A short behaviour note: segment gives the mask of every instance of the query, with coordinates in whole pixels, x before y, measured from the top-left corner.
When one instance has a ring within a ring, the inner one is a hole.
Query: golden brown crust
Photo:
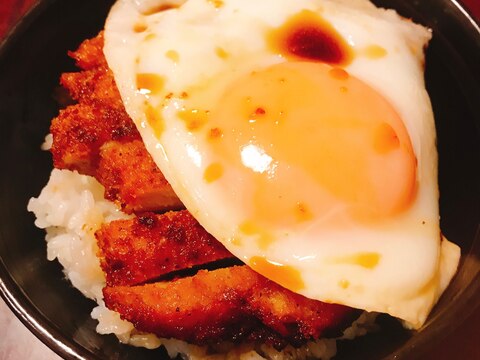
[[[106,305],[109,309],[119,312],[122,318],[132,322],[138,330],[154,333],[161,337],[172,337],[197,344],[206,344],[223,340],[238,341],[254,337],[256,332],[260,335],[262,327],[268,329],[268,334],[278,334],[270,339],[280,337],[295,345],[299,345],[309,340],[318,338],[327,331],[338,330],[359,313],[355,310],[341,305],[329,304],[309,299],[285,289],[256,273],[246,266],[237,266],[211,271],[200,271],[194,276],[165,283],[157,283],[131,287],[104,287],[104,297]]]
[[[95,178],[105,187],[105,198],[117,203],[126,213],[137,212],[174,210],[185,208],[161,172],[158,168],[140,139],[124,143],[113,141],[105,143],[100,150],[100,158]]]
[[[53,157],[55,168],[75,170],[83,174],[94,176],[99,162],[99,148],[107,141],[118,139],[126,140],[139,138],[139,135],[134,125],[125,113],[116,109],[106,106],[92,103],[90,104],[83,103],[67,107],[65,110],[62,110],[57,118],[53,119],[50,130],[53,136],[53,144],[51,150]]]
[[[70,53],[80,67],[87,70],[75,73],[66,73],[61,76],[61,84],[78,103],[62,110],[57,118],[53,119],[50,130],[53,136],[52,153],[55,167],[63,169],[77,170],[81,173],[94,176],[98,165],[100,148],[105,142],[113,140],[128,141],[141,138],[134,124],[125,111],[112,74],[107,65],[102,52],[104,36],[100,35],[94,39],[85,41],[76,52]]]
[[[87,70],[92,68],[101,66],[103,67],[107,67],[106,59],[103,54],[104,38],[103,30],[97,36],[91,39],[88,39],[82,42],[79,47],[76,51],[71,51],[67,54],[76,61],[76,65],[83,70]]]
[[[182,204],[146,150],[135,125],[126,112],[112,74],[106,63],[103,53],[103,36],[101,34],[95,38],[82,43],[77,51],[69,53],[84,71],[62,74],[61,83],[78,103],[70,106],[60,112],[59,116],[52,121],[51,130],[53,137],[52,153],[55,168],[76,170],[80,173],[94,176],[106,188],[105,197],[117,203],[125,212],[160,211],[183,208]]]
[[[209,234],[201,226],[187,211],[167,212],[162,215],[147,213],[129,220],[119,220],[104,224],[96,234],[100,251],[99,256],[108,286],[139,284],[156,279],[161,276],[169,273],[216,261],[233,258],[232,254]]]
[[[73,99],[81,103],[96,103],[103,104],[115,109],[124,111],[124,107],[120,95],[118,91],[111,71],[108,68],[99,67],[88,70],[85,70],[80,72],[64,73],[61,76],[60,83],[69,93]]]
[[[154,333],[161,337],[182,339],[192,343],[205,343],[212,339],[225,340],[230,338],[237,332],[234,328],[248,328],[247,332],[256,321],[241,311],[242,307],[241,301],[255,281],[255,276],[240,277],[231,275],[232,269],[222,269],[210,272],[202,271],[193,277],[184,278],[166,283],[157,283],[134,287],[105,287],[104,292],[104,297],[107,307],[120,313],[122,317],[132,322],[137,329]]]

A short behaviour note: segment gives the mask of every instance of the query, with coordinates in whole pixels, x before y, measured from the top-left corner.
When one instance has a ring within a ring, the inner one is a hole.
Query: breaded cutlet
[[[145,213],[132,219],[114,221],[105,224],[95,233],[98,243],[101,266],[106,276],[107,286],[126,285],[136,285],[151,281],[170,273],[217,261],[235,258],[232,254],[200,225],[187,210],[173,211],[162,214]]]
[[[55,168],[75,170],[82,174],[94,176],[105,188],[105,197],[119,205],[127,213],[147,211],[163,211],[169,209],[180,209],[184,207],[146,150],[134,123],[126,112],[111,72],[106,63],[103,53],[103,36],[101,32],[96,38],[84,41],[77,51],[68,53],[75,59],[81,71],[73,73],[66,73],[61,76],[61,84],[78,103],[67,107],[52,122],[50,130],[53,136],[53,142],[51,150]]]
[[[213,341],[242,341],[253,336],[259,323],[266,327],[271,334],[276,334],[271,339],[280,338],[298,346],[310,340],[319,338],[326,333],[341,329],[359,315],[357,311],[344,306],[312,300],[292,292],[265,278],[244,265],[208,271],[204,270],[198,272],[195,276],[164,282],[128,287],[123,286],[105,287],[103,292],[106,306],[120,313],[121,317],[133,323],[138,330],[153,333],[160,337],[181,339],[196,344],[208,344]]]

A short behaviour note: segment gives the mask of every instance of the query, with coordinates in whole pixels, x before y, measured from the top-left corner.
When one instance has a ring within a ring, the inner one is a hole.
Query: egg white
[[[404,320],[413,328],[419,328],[455,272],[459,259],[459,247],[441,239],[439,223],[436,146],[433,114],[423,79],[423,48],[432,36],[428,30],[398,16],[394,11],[379,9],[366,0],[347,1],[321,0],[224,0],[220,7],[218,2],[203,0],[176,1],[177,7],[148,15],[148,8],[172,3],[160,0],[139,1],[119,0],[112,9],[105,26],[105,55],[114,75],[127,111],[136,124],[151,155],[181,200],[200,223],[236,256],[247,263],[252,257],[259,256],[298,269],[306,286],[298,292],[313,299],[346,305],[371,311],[385,312]],[[305,9],[320,13],[354,49],[360,51],[372,44],[380,45],[388,54],[378,60],[359,55],[344,69],[377,90],[394,106],[407,128],[418,163],[417,171],[418,193],[411,207],[393,220],[372,226],[354,226],[328,233],[323,232],[320,240],[315,226],[292,232],[280,227],[273,230],[276,241],[265,250],[256,246],[255,235],[240,234],[238,228],[245,216],[242,176],[233,169],[226,170],[219,186],[212,186],[203,180],[204,168],[214,160],[206,151],[203,137],[188,130],[176,115],[185,102],[180,93],[193,86],[207,84],[204,97],[213,101],[235,80],[252,71],[288,61],[266,47],[264,34],[269,28],[281,26],[291,15]],[[157,74],[165,79],[163,92],[170,97],[160,99],[138,91],[136,84],[137,72]],[[331,261],[363,253],[375,253],[381,256],[377,267],[368,268],[349,263]],[[165,127],[159,136],[145,118],[145,101],[160,110]],[[137,23],[145,24],[147,31],[138,32],[133,30]],[[218,48],[229,54],[227,58],[218,57]],[[341,286],[347,280],[349,287]]]

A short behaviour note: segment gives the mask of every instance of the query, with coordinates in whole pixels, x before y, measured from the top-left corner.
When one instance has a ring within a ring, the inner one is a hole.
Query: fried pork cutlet
[[[141,142],[140,136],[133,122],[126,112],[112,74],[103,55],[103,36],[101,32],[96,38],[83,42],[77,51],[69,53],[83,71],[72,73],[64,73],[61,78],[61,83],[78,103],[70,106],[60,112],[59,116],[52,121],[51,130],[53,137],[52,152],[55,168],[76,170],[80,173],[93,176],[105,187],[105,197],[117,203],[126,213],[148,211],[164,211],[168,209],[181,209],[183,206]]]
[[[88,70],[94,68],[101,67],[108,68],[107,63],[105,58],[103,54],[103,49],[104,43],[103,30],[97,36],[91,39],[84,40],[76,51],[69,51],[68,55],[76,61],[76,65],[80,68],[84,70]]]
[[[358,315],[358,311],[341,305],[329,304],[309,299],[285,289],[256,273],[246,266],[237,266],[211,271],[202,270],[194,276],[164,283],[162,282],[131,287],[120,286],[103,288],[104,298],[107,307],[120,313],[121,317],[133,323],[138,330],[154,333],[161,337],[181,339],[196,344],[206,344],[223,340],[240,341],[246,338],[252,339],[258,330],[258,334],[264,334],[263,325],[269,330],[271,340],[281,338],[294,345],[300,345],[311,339],[317,339],[323,335],[341,329]],[[264,323],[259,328],[259,322]]]
[[[184,208],[184,207],[163,175],[156,165],[140,139],[124,143],[113,141],[104,143],[100,150],[100,159],[96,173],[96,178],[105,188],[105,198],[117,203],[126,213],[137,212],[174,210]]]
[[[62,110],[57,118],[53,119],[50,130],[53,135],[52,153],[55,168],[76,170],[83,174],[94,176],[99,159],[99,149],[105,142],[110,140],[127,141],[141,138],[132,121],[126,113],[112,75],[102,54],[103,40],[101,33],[97,38],[85,41],[76,52],[69,53],[77,61],[77,65],[84,70],[76,73],[64,73],[61,78],[61,83],[78,103]]]
[[[117,220],[104,225],[96,233],[98,243],[101,266],[106,276],[107,286],[124,285],[134,285],[157,279],[163,275],[180,270],[184,270],[192,267],[234,257],[225,247],[211,236],[191,215],[188,211],[176,211],[160,215],[151,213],[147,213],[130,220]]]

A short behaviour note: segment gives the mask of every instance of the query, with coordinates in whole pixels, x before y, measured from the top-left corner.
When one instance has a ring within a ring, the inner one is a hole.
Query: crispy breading
[[[84,40],[76,51],[69,51],[68,55],[76,61],[76,65],[81,69],[86,70],[100,66],[107,67],[107,63],[103,53],[104,40],[103,31],[101,31],[97,36],[91,39]]]
[[[349,325],[355,316],[360,316],[359,312],[345,306],[334,304],[330,304],[310,299],[283,288],[279,285],[259,275],[257,276],[263,280],[256,283],[249,300],[249,310],[265,325],[279,334],[290,343],[295,345],[299,345],[310,339],[317,339],[323,336],[334,336],[339,335],[338,330],[344,328]]]
[[[139,284],[156,279],[161,276],[175,271],[187,269],[196,266],[233,257],[231,253],[220,243],[211,236],[191,215],[187,210],[166,213],[161,215],[151,213],[147,213],[129,220],[118,220],[105,224],[95,233],[98,243],[101,266],[106,276],[107,286],[122,285],[132,285]]]
[[[125,112],[123,103],[112,73],[107,64],[103,52],[103,36],[101,32],[97,37],[83,42],[75,52],[69,52],[70,56],[75,59],[77,64],[84,71],[68,73],[62,73],[60,81],[61,85],[68,91],[71,97],[81,103],[96,103],[116,109]]]
[[[53,136],[53,144],[51,150],[53,157],[55,167],[62,169],[76,170],[80,173],[95,176],[99,160],[99,148],[107,141],[120,139],[124,140],[133,139],[138,139],[139,135],[135,126],[125,112],[101,104],[89,103],[82,103],[68,107],[60,112],[59,116],[52,121],[50,130]]]
[[[104,295],[107,307],[120,313],[121,317],[132,322],[138,330],[155,333],[161,337],[172,337],[198,344],[218,343],[224,340],[239,342],[243,340],[258,340],[280,347],[290,343],[298,345],[341,328],[358,315],[358,311],[344,306],[328,304],[306,298],[283,288],[245,266],[237,266],[210,271],[202,270],[195,275],[170,281],[144,284],[169,275],[178,277],[178,270],[188,269],[223,259],[229,259],[233,256],[217,241],[203,229],[186,210],[159,215],[147,213],[130,220],[117,221],[104,225],[97,233],[100,260],[107,279]],[[105,187],[105,197],[118,203],[126,213],[177,208],[182,205],[146,150],[133,122],[126,113],[112,75],[103,54],[103,34],[84,42],[77,51],[69,53],[83,71],[62,75],[61,82],[78,104],[66,107],[52,123],[51,130],[54,139],[52,149],[55,167],[77,170],[81,173],[95,176]]]
[[[163,175],[140,140],[123,143],[112,141],[105,143],[100,150],[100,158],[95,178],[105,187],[105,198],[115,202],[127,213],[135,212],[160,211],[180,209],[184,207]]]
[[[173,337],[197,344],[203,344],[225,340],[239,341],[254,334],[259,320],[273,333],[277,333],[294,345],[299,345],[309,340],[318,338],[324,334],[344,327],[351,320],[358,315],[358,311],[341,305],[329,304],[309,299],[283,288],[253,271],[246,266],[237,266],[211,271],[202,270],[192,277],[178,279],[174,281],[130,287],[119,286],[103,288],[105,305],[110,309],[119,312],[122,318],[132,322],[138,330],[154,333],[161,337]]]
[[[116,109],[116,110],[125,112],[123,104],[112,74],[108,68],[99,67],[93,69],[69,73],[62,73],[60,81],[61,85],[67,90],[73,99],[81,103],[96,103]]]
[[[70,106],[60,112],[59,116],[53,120],[50,129],[53,136],[52,153],[55,167],[76,170],[81,173],[94,176],[99,158],[99,148],[106,142],[111,140],[128,141],[135,139],[141,139],[137,129],[125,110],[115,83],[113,75],[107,65],[103,55],[103,36],[100,35],[94,39],[85,41],[76,52],[70,52],[70,56],[76,59],[77,65],[87,70],[75,73],[66,73],[61,76],[61,83],[78,103]]]
[[[133,322],[136,328],[140,330],[154,333],[161,337],[181,339],[196,344],[202,344],[218,341],[234,339],[240,340],[254,329],[258,323],[253,316],[247,313],[245,305],[245,299],[256,281],[256,276],[240,267],[223,269],[209,272],[201,271],[194,276],[180,279],[166,283],[156,283],[133,287],[106,287],[103,292],[107,307],[120,313],[123,318]]]
[[[64,73],[61,78],[61,83],[79,103],[68,107],[60,112],[59,116],[52,121],[51,130],[53,137],[52,153],[55,168],[76,170],[80,173],[94,176],[105,188],[105,197],[119,204],[125,212],[160,211],[183,208],[182,204],[148,153],[133,122],[126,112],[112,74],[106,63],[103,53],[103,37],[101,33],[97,38],[84,41],[77,51],[69,53],[84,70],[76,73]]]

